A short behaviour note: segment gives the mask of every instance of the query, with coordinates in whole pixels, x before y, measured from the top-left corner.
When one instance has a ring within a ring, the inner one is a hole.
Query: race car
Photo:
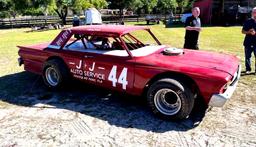
[[[91,84],[115,91],[131,95],[143,97],[147,98],[148,105],[154,114],[166,119],[183,119],[188,117],[194,107],[198,107],[194,103],[196,99],[202,99],[204,104],[216,107],[222,107],[234,92],[240,77],[241,67],[239,63],[239,59],[235,56],[205,51],[199,51],[184,49],[179,49],[162,44],[152,32],[149,27],[139,26],[109,25],[90,25],[69,28],[62,30],[52,42],[25,46],[19,46],[18,54],[20,56],[18,60],[20,65],[24,64],[24,70],[41,75],[46,86],[52,89],[60,89],[68,83],[71,78],[79,79],[85,83]]]

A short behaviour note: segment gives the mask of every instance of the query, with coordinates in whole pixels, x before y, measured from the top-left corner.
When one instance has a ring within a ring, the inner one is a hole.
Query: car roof
[[[85,25],[83,26],[79,26],[70,28],[71,31],[75,34],[88,34],[101,35],[106,33],[109,34],[122,35],[128,33],[132,31],[141,30],[149,30],[149,27],[143,26],[138,26],[120,25]]]

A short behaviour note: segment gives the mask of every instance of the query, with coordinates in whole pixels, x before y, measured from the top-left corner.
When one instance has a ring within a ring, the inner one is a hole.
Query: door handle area
[[[93,58],[94,56],[85,55],[84,58]]]

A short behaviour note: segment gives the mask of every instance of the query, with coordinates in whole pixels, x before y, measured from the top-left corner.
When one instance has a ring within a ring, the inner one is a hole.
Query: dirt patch
[[[215,108],[209,109],[205,115],[200,113],[196,114],[184,121],[176,122],[164,121],[153,116],[141,98],[119,95],[106,91],[88,86],[81,86],[79,82],[76,87],[72,89],[64,90],[60,92],[50,92],[43,88],[43,84],[41,80],[31,88],[31,83],[21,85],[17,85],[22,94],[18,96],[12,93],[11,89],[0,92],[1,101],[0,106],[0,146],[43,146],[50,145],[57,146],[61,145],[76,146],[97,146],[101,145],[106,146],[137,146],[141,145],[150,146],[256,146],[256,94],[255,79],[250,83],[243,83],[243,77],[232,99],[222,108]],[[15,75],[15,77],[25,78],[28,75]],[[38,78],[32,76],[30,82]],[[252,80],[255,77],[251,76]]]

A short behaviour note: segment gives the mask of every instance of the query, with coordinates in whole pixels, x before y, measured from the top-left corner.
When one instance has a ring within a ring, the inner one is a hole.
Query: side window
[[[116,37],[112,37],[100,36],[94,36],[90,38],[89,41],[97,48],[95,49],[102,50],[123,50],[123,48],[122,48],[120,39]]]
[[[82,35],[74,34],[68,41],[63,49],[66,50],[75,51],[92,53],[109,55],[118,56],[129,56],[129,55],[126,50],[122,47],[120,39],[118,37],[100,36],[94,36]]]
[[[88,42],[87,40],[88,36],[77,34],[73,34],[71,38],[70,38],[66,44],[63,49],[66,50],[78,51],[83,52],[88,48]]]

